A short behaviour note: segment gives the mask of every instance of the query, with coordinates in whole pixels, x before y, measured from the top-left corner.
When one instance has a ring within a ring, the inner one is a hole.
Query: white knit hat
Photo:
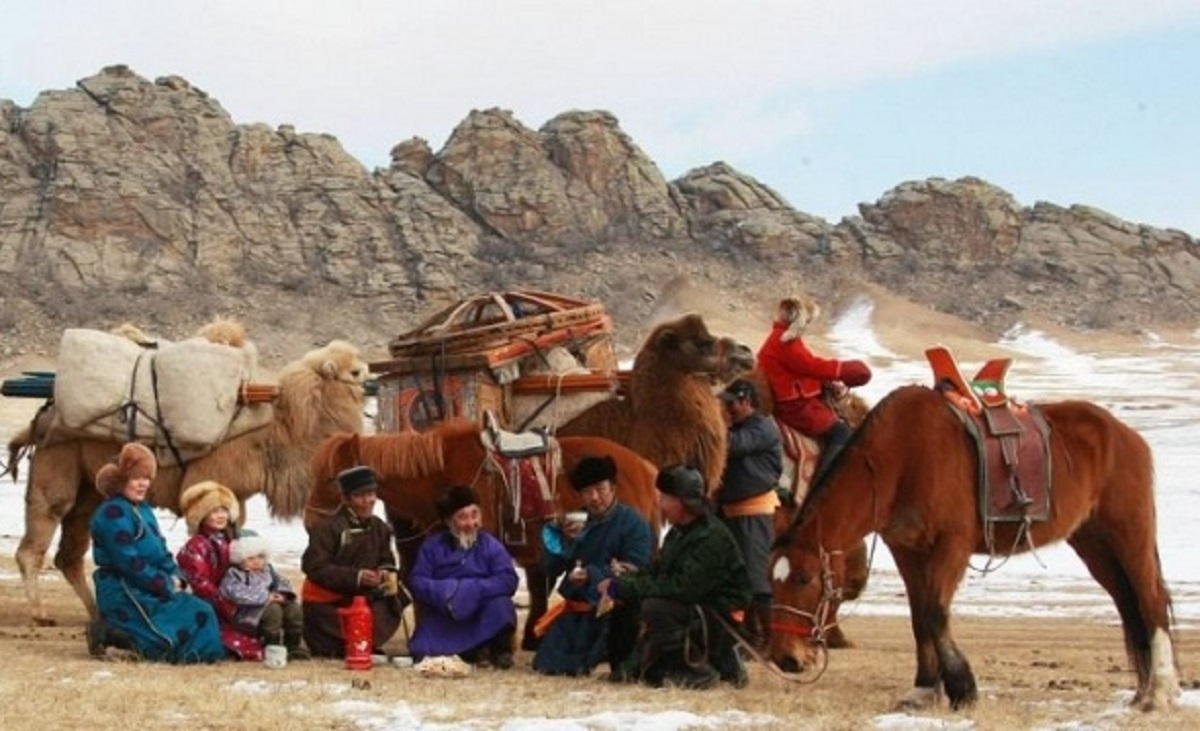
[[[269,558],[270,546],[266,538],[255,535],[247,535],[233,542],[230,547],[230,559],[233,564],[240,565],[248,558],[260,556],[265,559]]]

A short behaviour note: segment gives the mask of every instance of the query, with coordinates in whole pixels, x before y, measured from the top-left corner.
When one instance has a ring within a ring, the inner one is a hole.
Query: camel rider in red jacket
[[[825,383],[855,387],[868,383],[871,377],[870,368],[862,360],[840,360],[816,356],[803,341],[802,334],[821,312],[819,307],[814,301],[789,298],[781,301],[770,333],[758,351],[757,364],[768,380],[775,402],[775,415],[783,422],[804,434],[823,442],[821,458],[813,477],[814,484],[851,436],[851,429],[822,397]]]

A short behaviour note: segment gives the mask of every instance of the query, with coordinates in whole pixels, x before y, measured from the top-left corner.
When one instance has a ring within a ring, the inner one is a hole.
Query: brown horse
[[[938,392],[919,386],[904,386],[892,392],[874,408],[825,477],[808,495],[794,523],[777,540],[771,563],[778,623],[786,630],[773,633],[771,656],[784,670],[797,670],[812,659],[811,647],[802,639],[811,628],[796,625],[798,616],[819,617],[824,598],[834,597],[844,555],[868,534],[876,531],[891,551],[907,590],[917,657],[915,685],[899,702],[907,708],[934,704],[942,687],[954,709],[977,698],[976,678],[950,631],[951,602],[973,553],[988,553],[976,495],[977,457],[959,421]],[[1122,622],[1127,652],[1138,676],[1134,703],[1145,710],[1170,707],[1180,692],[1170,629],[1170,601],[1157,553],[1152,457],[1148,445],[1135,431],[1098,406],[1081,400],[1040,405],[1050,429],[1052,500],[1049,520],[1029,523],[1029,543],[1019,537],[1020,522],[992,524],[995,546],[1042,546],[1065,538],[1114,601]]]
[[[413,566],[421,537],[439,524],[435,503],[448,487],[455,484],[471,485],[480,497],[484,529],[503,540],[516,562],[524,568],[531,603],[523,644],[528,650],[536,645],[531,629],[546,610],[550,586],[539,566],[542,526],[556,514],[581,507],[579,495],[568,487],[564,475],[553,475],[555,505],[534,519],[515,524],[505,510],[513,501],[493,456],[483,444],[480,426],[472,421],[457,419],[436,424],[429,431],[367,435],[335,434],[320,445],[311,460],[314,482],[304,517],[307,528],[338,508],[341,496],[334,477],[340,470],[359,464],[371,467],[380,482],[379,497],[395,530],[404,568]],[[611,456],[617,464],[617,498],[648,519],[656,536],[660,525],[655,484],[658,469],[636,453],[607,439],[594,437],[561,437],[556,440],[560,450],[562,471],[565,475],[585,456]]]

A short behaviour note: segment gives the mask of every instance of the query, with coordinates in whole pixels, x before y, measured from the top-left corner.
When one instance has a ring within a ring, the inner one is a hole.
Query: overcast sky
[[[437,150],[470,110],[501,106],[533,130],[563,111],[606,109],[669,179],[721,159],[780,192],[795,208],[836,222],[905,180],[976,175],[1011,192],[1020,203],[1089,204],[1130,220],[1200,234],[1200,0],[730,0],[421,0],[289,0],[171,0],[0,0],[0,97],[27,108],[41,90],[67,88],[105,66],[123,62],[145,78],[180,75],[219,100],[238,123],[294,124],[299,131],[331,133],[368,168],[387,165],[393,144],[420,135]]]

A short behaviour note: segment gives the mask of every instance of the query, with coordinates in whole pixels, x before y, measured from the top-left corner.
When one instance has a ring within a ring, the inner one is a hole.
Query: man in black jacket
[[[739,379],[731,383],[720,396],[731,422],[728,438],[728,458],[717,497],[722,517],[742,552],[750,579],[752,599],[745,621],[745,637],[757,651],[764,651],[769,643],[772,593],[768,572],[769,553],[774,537],[773,520],[779,501],[775,490],[782,472],[782,440],[774,419],[759,412],[757,391],[750,381]]]

